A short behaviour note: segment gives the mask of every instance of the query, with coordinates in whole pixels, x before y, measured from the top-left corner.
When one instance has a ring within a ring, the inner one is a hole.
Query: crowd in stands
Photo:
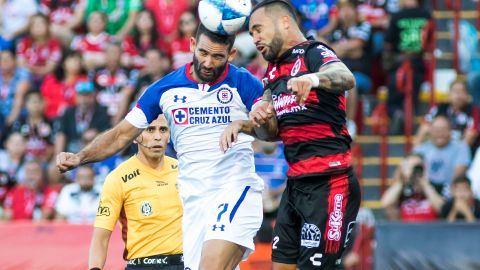
[[[134,150],[129,149],[103,162],[78,168],[75,172],[63,175],[55,167],[55,154],[64,151],[77,152],[98,134],[122,120],[148,85],[180,66],[191,61],[190,40],[199,24],[196,8],[199,0],[0,0],[0,219],[63,220],[74,223],[91,223],[94,218],[101,186],[106,175]],[[480,76],[475,71],[460,75],[450,86],[448,100],[422,112],[419,95],[421,86],[428,81],[429,62],[435,45],[431,37],[431,13],[423,7],[428,0],[291,0],[305,34],[328,44],[352,71],[356,79],[356,87],[348,93],[347,115],[349,130],[354,136],[364,116],[368,116],[372,110],[369,100],[384,89],[388,92],[387,105],[391,134],[401,134],[405,117],[404,99],[406,91],[413,91],[412,111],[424,119],[416,131],[415,147],[394,173],[392,183],[381,199],[387,220],[422,221],[444,218],[451,221],[461,218],[470,221],[480,217],[480,178],[479,121],[478,113]],[[257,170],[266,181],[265,204],[265,218],[260,237],[268,242],[279,198],[285,183],[286,166],[280,144],[255,142]],[[238,34],[235,46],[240,53],[234,64],[245,67],[261,80],[267,64],[256,51],[251,39],[246,32]],[[358,264],[359,257],[347,261],[354,265]],[[413,70],[413,76],[408,80],[408,70]],[[167,154],[176,155],[172,147]]]

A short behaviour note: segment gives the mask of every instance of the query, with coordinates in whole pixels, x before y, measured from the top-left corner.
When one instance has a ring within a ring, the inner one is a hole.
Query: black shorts
[[[296,264],[300,270],[315,269],[332,269],[339,264],[342,253],[346,247],[352,243],[351,235],[359,208],[361,197],[359,184],[353,170],[349,168],[347,172],[334,175],[296,179],[289,179],[280,203],[272,244],[272,262]]]
[[[127,266],[124,270],[184,270],[184,263],[182,254],[177,254],[173,255],[157,255],[146,257],[132,259],[127,262]]]

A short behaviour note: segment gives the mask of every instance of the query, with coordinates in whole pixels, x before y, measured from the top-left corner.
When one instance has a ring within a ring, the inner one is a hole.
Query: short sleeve
[[[155,120],[162,111],[160,107],[160,89],[158,89],[157,84],[153,84],[153,85],[146,89],[144,94],[140,98],[137,103],[135,107],[129,112],[125,118],[129,123],[138,128],[147,128],[150,123]]]
[[[340,61],[333,49],[322,43],[320,43],[313,47],[310,47],[307,52],[306,55],[307,66],[310,72],[316,72],[324,65],[334,62],[340,62]]]
[[[241,87],[239,93],[241,97],[242,101],[245,105],[248,111],[251,111],[253,104],[262,96],[263,92],[263,86],[261,82],[250,73],[242,69],[241,74],[239,77],[238,86]]]
[[[122,187],[120,183],[116,183],[116,180],[112,174],[109,174],[106,179],[103,186],[100,202],[98,207],[96,216],[94,224],[94,227],[98,228],[102,228],[108,230],[113,231],[116,223],[120,215],[120,212],[123,206],[123,192]]]
[[[471,160],[471,152],[468,145],[462,142],[459,142],[459,149],[457,152],[457,153],[454,163],[455,161],[455,167],[460,166],[467,166],[470,164]]]

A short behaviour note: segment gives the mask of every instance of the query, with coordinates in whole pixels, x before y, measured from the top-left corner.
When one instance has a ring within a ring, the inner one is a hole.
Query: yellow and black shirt
[[[182,254],[182,227],[181,222],[183,211],[177,188],[178,162],[173,158],[165,157],[163,169],[157,171],[143,164],[135,155],[134,156],[124,162],[109,174],[105,181],[95,221],[94,227],[106,229],[112,231],[118,219],[122,226],[122,236],[125,243],[124,259],[128,260],[138,258],[162,254]]]

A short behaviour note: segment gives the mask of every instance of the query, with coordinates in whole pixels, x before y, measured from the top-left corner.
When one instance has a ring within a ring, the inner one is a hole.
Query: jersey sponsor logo
[[[166,186],[169,184],[167,182],[161,181],[155,181],[157,184],[157,186]]]
[[[95,215],[100,216],[110,216],[110,211],[109,207],[105,206],[98,205],[100,206],[97,209],[97,214]]]
[[[279,95],[272,95],[273,103],[276,113],[278,117],[284,114],[288,113],[292,113],[304,110],[306,110],[306,106],[300,106],[296,101],[296,96],[292,94],[281,94]]]
[[[305,52],[305,50],[303,49],[293,49],[292,52],[292,54],[304,54]]]
[[[217,92],[217,98],[220,103],[225,104],[229,103],[232,99],[233,98],[233,94],[231,90],[226,87],[221,87]]]
[[[303,246],[309,248],[319,247],[320,243],[321,236],[321,232],[319,228],[314,224],[304,223],[301,233],[301,246]]]
[[[343,219],[342,207],[343,195],[341,194],[336,194],[334,197],[334,211],[330,213],[328,224],[329,230],[328,228],[327,236],[329,240],[340,241],[341,235],[341,231]]]
[[[140,175],[139,169],[136,169],[136,170],[129,174],[125,174],[122,178],[122,180],[125,184],[128,180],[130,180],[134,178],[139,175]]]
[[[181,101],[182,103],[186,103],[186,101],[187,97],[185,96],[179,97],[178,95],[174,95],[174,100],[172,101],[176,102],[180,102]]]
[[[172,112],[175,124],[184,125],[191,124],[189,125],[208,124],[227,124],[232,122],[230,114],[231,110],[229,106],[223,107],[199,107],[181,108],[172,110]]]
[[[324,255],[320,253],[316,253],[309,258],[309,259],[312,263],[313,266],[321,266],[321,262],[320,260],[323,256]]]
[[[172,113],[175,124],[181,125],[188,124],[188,109],[186,108],[180,108],[172,110]]]
[[[165,258],[143,258],[143,264],[165,264],[165,266],[168,262],[167,261],[168,257],[163,257]]]
[[[153,211],[152,213],[152,207],[150,202],[148,201],[144,201],[143,203],[142,201],[141,207],[141,211],[142,215],[147,216],[148,216],[152,215]]]
[[[302,59],[298,58],[295,63],[292,69],[291,70],[291,71],[290,75],[293,76],[297,75],[300,70],[301,66],[301,60]]]

